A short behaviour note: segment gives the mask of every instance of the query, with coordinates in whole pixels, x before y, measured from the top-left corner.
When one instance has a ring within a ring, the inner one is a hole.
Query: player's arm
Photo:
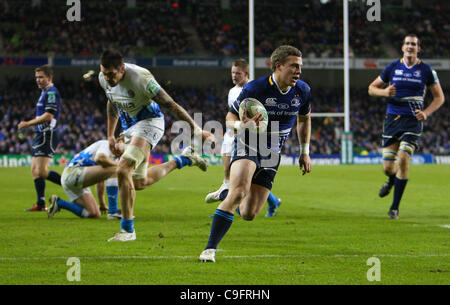
[[[174,116],[180,120],[186,121],[194,132],[196,134],[200,134],[204,140],[208,139],[210,141],[215,142],[215,137],[210,132],[202,130],[194,121],[187,111],[172,99],[172,97],[161,87],[158,92],[153,98],[154,101],[171,112]]]
[[[113,105],[109,99],[108,98],[107,107],[107,137],[110,149],[114,154],[116,153],[115,146],[115,140],[114,133],[117,125],[118,119],[118,113],[117,108]]]
[[[429,86],[430,91],[433,97],[433,99],[431,103],[423,111],[419,110],[415,110],[417,119],[420,121],[425,121],[428,117],[442,106],[445,100],[444,94],[442,89],[440,83],[434,83],[433,85]]]
[[[245,108],[242,116],[242,120],[239,119],[238,115],[230,111],[227,113],[226,120],[226,127],[227,127],[237,132],[245,128],[255,129],[259,121],[263,120],[263,116],[261,113],[257,113],[254,117],[250,118],[247,115],[246,109]]]
[[[95,157],[94,156],[94,161],[104,168],[110,167],[114,167],[118,164],[104,153],[97,153]]]
[[[49,112],[45,112],[45,113],[31,120],[27,121],[23,121],[19,122],[18,127],[18,129],[20,129],[24,128],[41,124],[48,122],[52,120],[54,116],[53,114]]]
[[[310,113],[306,115],[297,114],[297,134],[300,146],[299,166],[302,171],[303,175],[307,173],[311,172],[312,165],[311,160],[309,156],[309,147],[311,135],[311,117]]]
[[[105,201],[105,193],[106,185],[105,181],[101,181],[96,184],[96,190],[98,201],[100,208],[101,213],[104,214],[108,211],[108,208]]]
[[[368,93],[370,96],[379,97],[391,97],[395,96],[396,92],[395,84],[390,85],[386,87],[386,83],[381,80],[379,76],[369,85],[368,89]]]

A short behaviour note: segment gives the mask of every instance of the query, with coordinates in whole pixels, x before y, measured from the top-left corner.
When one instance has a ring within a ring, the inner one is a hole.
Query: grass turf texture
[[[204,204],[205,195],[219,186],[222,180],[222,166],[211,166],[206,174],[194,168],[177,170],[147,190],[137,192],[135,215],[136,241],[109,243],[105,241],[120,229],[119,222],[103,219],[81,219],[64,210],[49,221],[45,213],[26,213],[22,211],[35,203],[35,193],[29,168],[0,168],[0,178],[2,207],[0,225],[0,284],[214,284],[256,285],[269,284],[450,284],[450,227],[450,206],[449,195],[450,165],[416,165],[411,167],[411,176],[400,207],[400,220],[388,220],[386,214],[392,199],[392,193],[384,199],[378,198],[378,190],[385,179],[379,166],[354,166],[314,166],[311,174],[302,177],[297,167],[281,167],[275,181],[274,194],[282,198],[283,203],[276,218],[265,218],[266,206],[253,222],[245,222],[236,215],[231,229],[219,245],[224,251],[216,253],[216,263],[199,263],[197,259],[207,242],[216,204]],[[66,278],[68,257],[78,257],[81,262],[81,282],[69,282]],[[381,281],[368,282],[366,274],[370,267],[365,262],[374,255],[381,261]],[[62,189],[47,180],[47,198],[53,193],[67,199]],[[62,172],[62,168],[54,167],[55,171]]]

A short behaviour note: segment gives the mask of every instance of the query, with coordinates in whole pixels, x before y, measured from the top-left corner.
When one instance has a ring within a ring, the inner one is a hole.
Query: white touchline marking
[[[450,225],[440,225],[438,226],[446,228],[450,229]]]
[[[381,257],[396,257],[400,258],[405,257],[411,258],[430,257],[450,257],[450,253],[446,254],[406,254],[353,254],[355,255],[347,254],[343,254],[323,255],[319,254],[301,255],[228,255],[221,256],[221,258],[291,258],[310,258],[319,257],[340,258],[363,257],[368,257],[372,256]],[[170,259],[197,259],[199,256],[101,256],[95,257],[81,256],[77,256],[81,261],[82,259],[89,260],[123,260],[134,259],[147,260]],[[51,260],[66,260],[70,257],[0,257],[0,261],[12,261]]]

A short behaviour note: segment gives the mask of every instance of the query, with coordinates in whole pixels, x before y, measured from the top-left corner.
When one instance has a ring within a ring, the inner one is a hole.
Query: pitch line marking
[[[420,254],[416,255],[400,254],[357,254],[353,255],[341,254],[328,255],[314,254],[309,255],[228,255],[221,256],[222,259],[233,258],[308,258],[320,257],[339,258],[364,257],[374,256],[379,257],[413,258],[430,257],[450,257],[450,254]],[[118,260],[139,259],[143,260],[174,259],[197,259],[199,256],[102,256],[96,257],[76,256],[80,259],[91,260]],[[54,260],[66,260],[71,257],[67,256],[68,257],[0,257],[0,261],[11,261]]]

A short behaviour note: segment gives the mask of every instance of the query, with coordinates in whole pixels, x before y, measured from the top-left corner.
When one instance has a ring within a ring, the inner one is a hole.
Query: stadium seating
[[[73,154],[97,140],[106,137],[106,97],[96,81],[88,82],[83,81],[75,82],[59,78],[56,84],[63,98],[63,106],[58,129],[61,139],[57,152]],[[0,89],[0,154],[25,154],[31,151],[32,128],[20,132],[16,129],[18,122],[23,119],[31,119],[34,115],[34,107],[40,91],[28,89],[36,87],[32,79],[23,80],[9,77],[4,87]],[[355,152],[379,153],[380,149],[380,136],[385,110],[384,104],[367,95],[367,91],[351,89],[351,129],[354,135]],[[224,82],[208,88],[169,85],[165,88],[177,102],[187,109],[190,114],[201,113],[203,123],[213,120],[219,121],[224,126],[227,109],[226,98],[231,83]],[[424,131],[419,152],[441,154],[450,154],[448,133],[450,118],[449,106],[446,102],[424,125]],[[311,152],[315,154],[340,154],[340,135],[344,124],[342,118],[313,118],[312,127]],[[312,97],[313,112],[343,112],[342,89],[316,88]],[[177,119],[165,111],[166,128],[165,136],[153,152],[170,153],[170,143],[176,135],[172,134],[170,128]],[[298,153],[298,143],[295,130],[285,144],[284,153]]]

